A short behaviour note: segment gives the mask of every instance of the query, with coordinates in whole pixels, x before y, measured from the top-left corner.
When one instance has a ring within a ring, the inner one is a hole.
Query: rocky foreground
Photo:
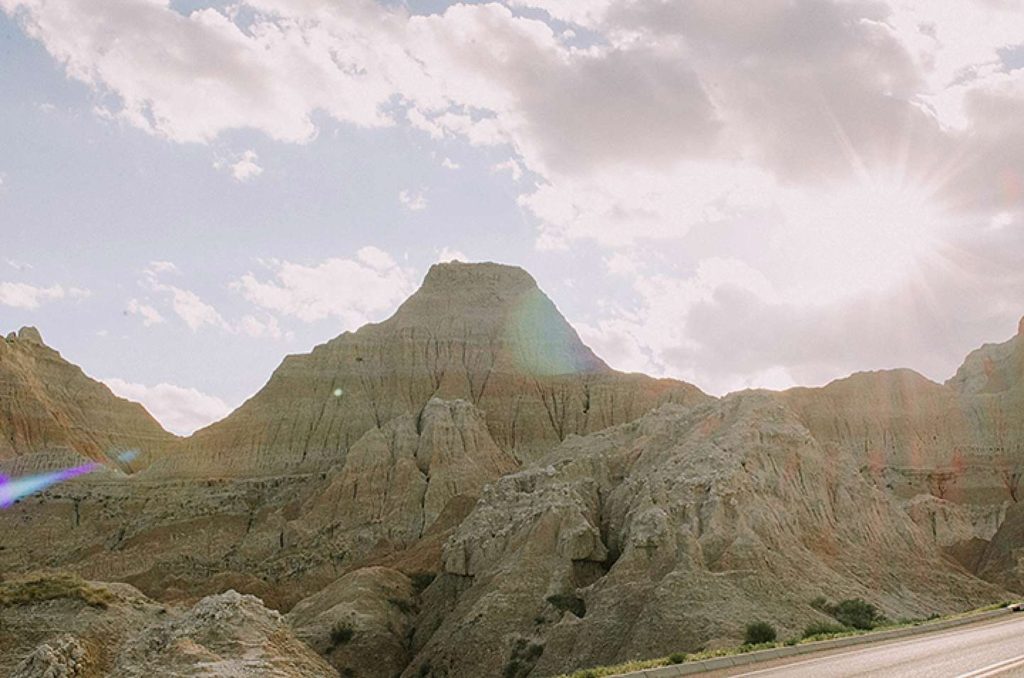
[[[0,515],[0,673],[7,675],[135,675],[156,666],[156,675],[545,676],[583,666],[738,643],[747,621],[767,619],[786,636],[826,617],[809,603],[815,598],[865,597],[892,618],[929,616],[995,602],[1024,589],[1017,553],[1024,544],[1024,514],[1017,505],[1024,466],[1024,335],[977,350],[944,386],[907,370],[858,374],[819,389],[739,393],[717,400],[682,382],[614,372],[589,350],[525,271],[497,264],[451,264],[432,267],[421,288],[387,321],[339,336],[306,355],[287,357],[262,390],[226,419],[182,440],[164,433],[140,406],[123,401],[67,363],[30,328],[0,341],[0,472],[17,474],[97,459],[105,469],[23,500]],[[64,581],[48,599],[25,597],[24,580]],[[115,460],[125,448],[142,452],[130,466]],[[104,592],[96,605],[75,589]]]

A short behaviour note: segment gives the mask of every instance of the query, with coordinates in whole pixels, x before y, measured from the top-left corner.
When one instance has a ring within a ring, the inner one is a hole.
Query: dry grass
[[[766,643],[692,653],[678,653],[665,657],[646,660],[634,660],[611,666],[593,667],[558,676],[555,678],[600,678],[688,662],[700,661],[719,657],[736,655],[754,651],[799,644],[842,637],[864,635],[876,632],[909,626],[917,626],[930,621],[956,619],[1004,607],[1009,603],[1000,603],[961,613],[943,616],[934,616],[926,620],[906,620],[882,624],[871,630],[848,629],[833,633],[823,633],[800,639],[793,639],[783,642]]]
[[[75,575],[67,574],[55,574],[51,575],[37,575],[19,579],[0,582],[0,607],[7,607],[19,605],[27,605],[57,599],[76,599],[92,607],[104,609],[117,600],[116,596],[106,588],[95,586]]]

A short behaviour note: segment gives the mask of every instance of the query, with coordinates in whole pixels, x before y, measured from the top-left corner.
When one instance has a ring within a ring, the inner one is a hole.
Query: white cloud
[[[203,393],[194,388],[188,388],[166,383],[160,383],[153,386],[130,382],[117,378],[100,379],[118,396],[141,403],[166,429],[179,435],[187,435],[226,416],[232,410],[223,400],[215,396]]]
[[[591,336],[607,333],[609,350],[626,364],[702,378],[713,389],[826,374],[846,362],[825,359],[825,347],[877,364],[881,343],[850,345],[811,322],[852,329],[842,318],[855,318],[894,346],[893,333],[917,334],[930,364],[935,372],[956,346],[939,355],[935,329],[905,299],[914,288],[933,317],[971,317],[972,339],[1021,309],[1015,271],[1024,270],[1024,244],[1014,239],[1024,218],[1024,69],[1010,69],[1002,54],[1024,36],[1024,9],[1019,2],[872,0],[722,2],[718,0],[510,0],[506,3],[458,3],[434,14],[411,14],[403,3],[244,0],[231,10],[205,9],[182,15],[165,2],[96,3],[85,0],[0,0],[66,69],[68,75],[95,88],[109,115],[175,142],[210,142],[228,130],[256,129],[277,140],[306,144],[318,134],[314,119],[330,118],[358,128],[406,124],[443,147],[455,140],[486,147],[520,185],[519,205],[536,221],[538,248],[557,250],[592,241],[610,271],[631,281],[636,303],[590,323]],[[268,280],[248,273],[233,285],[255,304],[308,321],[337,315],[353,326],[393,305],[409,274],[359,257],[307,265],[274,261]],[[196,326],[227,324],[217,311],[187,290],[163,286]],[[765,329],[764,354],[739,350],[729,312]],[[820,339],[806,357],[794,354],[782,319]],[[240,180],[254,177],[260,167],[254,152],[223,165]],[[956,258],[967,250],[998,264],[1001,280]],[[397,198],[407,210],[427,208],[425,191],[407,187]],[[704,260],[689,275],[665,271],[671,253],[685,253],[683,267]],[[667,254],[663,260],[638,264],[634,254],[645,246]],[[51,298],[41,290],[8,292],[25,304]],[[275,334],[243,319],[233,332]],[[985,300],[977,311],[961,308],[966,297]],[[905,315],[869,310],[883,303]]]
[[[194,332],[207,325],[230,331],[234,330],[216,308],[205,301],[194,291],[162,282],[161,275],[167,273],[176,274],[181,272],[174,263],[167,261],[151,261],[143,271],[144,277],[144,284],[155,292],[169,294],[171,307],[174,313]],[[136,302],[134,308],[130,301],[128,311],[142,315],[146,325],[162,322],[163,318],[155,308],[148,306],[147,311],[143,311],[141,305]]]
[[[263,169],[258,163],[258,154],[252,149],[246,151],[236,158],[231,160],[218,159],[214,161],[214,168],[220,170],[227,170],[236,181],[243,183],[251,180],[262,174]]]
[[[172,296],[172,307],[174,311],[186,324],[193,332],[206,325],[227,329],[228,325],[218,311],[211,305],[205,302],[193,291],[172,286],[162,286],[158,289],[169,292]]]
[[[264,314],[260,319],[254,315],[248,314],[241,318],[238,324],[237,328],[240,333],[253,338],[267,338],[276,340],[285,339],[291,340],[294,337],[294,333],[290,331],[283,331],[277,318],[268,314]]]
[[[139,301],[136,299],[130,299],[125,310],[128,314],[141,316],[143,325],[148,327],[157,324],[161,324],[165,322],[165,318],[161,315],[157,309],[152,306]]]
[[[471,260],[460,250],[447,247],[443,247],[438,253],[436,260],[437,263],[445,263],[453,261],[467,262]]]
[[[508,171],[510,174],[512,179],[517,182],[523,177],[523,171],[521,165],[514,159],[509,159],[505,161],[491,166],[491,172],[497,172]]]
[[[441,163],[442,167],[447,169],[456,170],[460,168],[461,166],[447,157],[444,157]]]
[[[150,261],[144,271],[146,274],[154,276],[166,273],[178,273],[180,272],[177,266],[173,262],[160,260]]]
[[[421,188],[415,192],[407,189],[400,191],[398,198],[400,203],[409,211],[423,211],[428,205],[425,194],[425,190]]]
[[[47,287],[40,287],[24,283],[0,282],[0,304],[12,307],[31,310],[37,308],[44,303],[51,301],[65,299],[82,299],[91,296],[90,290],[74,287],[66,288],[58,284]]]
[[[31,270],[34,268],[32,264],[25,262],[13,259],[8,258],[4,260],[7,265],[17,271],[22,272]]]
[[[373,320],[379,320],[382,313],[391,310],[414,290],[414,283],[411,272],[398,265],[390,255],[375,247],[364,247],[358,251],[354,259],[330,258],[314,265],[306,265],[285,261],[272,261],[267,264],[274,276],[269,280],[260,280],[254,273],[248,273],[232,283],[230,287],[242,293],[245,298],[264,309],[296,317],[306,322],[318,321],[330,317],[339,317],[346,328],[355,328]]]

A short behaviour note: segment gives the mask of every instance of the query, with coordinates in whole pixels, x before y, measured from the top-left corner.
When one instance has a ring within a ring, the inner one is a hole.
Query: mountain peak
[[[41,335],[37,328],[30,326],[24,326],[16,332],[10,332],[6,338],[9,341],[17,341],[42,346],[46,345],[43,340]]]
[[[1006,342],[995,344],[985,344],[968,355],[955,375],[945,383],[963,394],[973,395],[984,393],[996,393],[1017,387],[1024,382],[1024,317],[1018,324],[1018,333]]]
[[[463,289],[471,285],[487,285],[509,290],[524,290],[538,287],[535,279],[521,267],[491,262],[469,263],[453,261],[432,265],[425,278],[421,289],[441,288],[449,292]]]
[[[541,290],[532,276],[519,267],[493,263],[470,263],[453,262],[432,265],[419,289],[379,328],[402,333],[424,333],[438,340],[455,341],[489,353],[488,363],[502,370],[530,375],[544,375],[601,372],[609,370],[608,366],[589,349],[554,304]]]
[[[453,262],[432,266],[419,289],[388,319],[343,334],[305,354],[288,356],[263,389],[226,419],[196,433],[187,443],[189,454],[169,461],[165,472],[190,474],[209,467],[220,473],[256,474],[328,467],[344,457],[348,448],[369,430],[382,427],[400,415],[419,415],[432,398],[468,401],[484,412],[489,433],[502,449],[522,459],[536,457],[570,434],[583,433],[631,420],[662,402],[696,402],[707,397],[689,384],[615,372],[590,350],[529,273],[518,267],[498,264]]]

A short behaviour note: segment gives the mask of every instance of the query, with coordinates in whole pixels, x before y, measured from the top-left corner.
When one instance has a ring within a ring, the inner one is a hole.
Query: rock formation
[[[451,610],[432,633],[417,628],[417,655],[403,675],[414,677],[423,665],[440,675],[495,675],[525,667],[530,675],[547,675],[579,667],[737,642],[744,623],[756,618],[773,622],[786,637],[823,618],[809,603],[817,596],[869,598],[892,617],[917,617],[979,605],[999,597],[1001,589],[976,579],[944,557],[894,500],[863,477],[853,459],[836,457],[823,448],[795,414],[770,393],[746,393],[691,408],[667,405],[633,423],[569,440],[532,467],[506,476],[490,487],[444,548],[444,579],[464,582],[445,594],[438,581],[424,594],[428,605],[444,606],[430,596],[448,597]]]
[[[107,387],[85,375],[80,368],[65,361],[58,352],[46,346],[36,328],[26,327],[0,340],[0,464],[9,474],[30,471],[49,466],[59,466],[70,458],[82,463],[82,458],[117,465],[116,457],[119,453],[131,450],[139,452],[135,465],[143,465],[150,455],[160,456],[176,438],[165,431],[142,406],[113,395]]]
[[[708,397],[687,383],[616,372],[595,356],[523,269],[501,265],[449,263],[432,266],[420,289],[386,321],[346,333],[304,355],[289,355],[262,389],[226,419],[196,433],[187,441],[185,454],[171,456],[159,468],[159,477],[275,475],[323,470],[341,462],[349,448],[367,432],[403,415],[417,415],[432,398],[467,400],[484,412],[491,436],[498,445],[521,460],[531,459],[572,434],[584,434],[633,419],[662,402],[700,402]]]
[[[98,678],[109,676],[140,678],[151,676],[197,676],[305,678],[337,676],[336,672],[295,636],[278,613],[266,609],[258,599],[231,591],[205,598],[189,609],[169,608],[149,599],[129,585],[89,582],[65,575],[39,574],[0,583],[0,674],[18,678]]]
[[[141,449],[145,456],[131,468],[105,468],[25,499],[0,513],[0,573],[24,573],[45,566],[122,584],[76,583],[69,599],[2,609],[0,673],[86,675],[151,665],[166,675],[188,675],[209,664],[223,675],[540,676],[586,665],[736,643],[752,617],[773,621],[786,636],[823,617],[809,603],[814,597],[864,597],[892,616],[924,616],[1000,600],[1024,585],[1017,555],[1024,546],[1024,515],[1017,507],[1024,461],[1024,335],[974,351],[950,382],[938,385],[909,370],[860,373],[821,388],[747,392],[714,400],[686,383],[615,372],[591,352],[523,270],[494,264],[433,266],[422,287],[388,320],[342,335],[304,355],[287,357],[264,388],[229,417],[182,441],[163,431],[141,407],[117,398],[47,347],[30,327],[0,343],[0,469],[23,471],[85,458],[109,462],[111,450]],[[99,595],[109,608],[81,602]]]

